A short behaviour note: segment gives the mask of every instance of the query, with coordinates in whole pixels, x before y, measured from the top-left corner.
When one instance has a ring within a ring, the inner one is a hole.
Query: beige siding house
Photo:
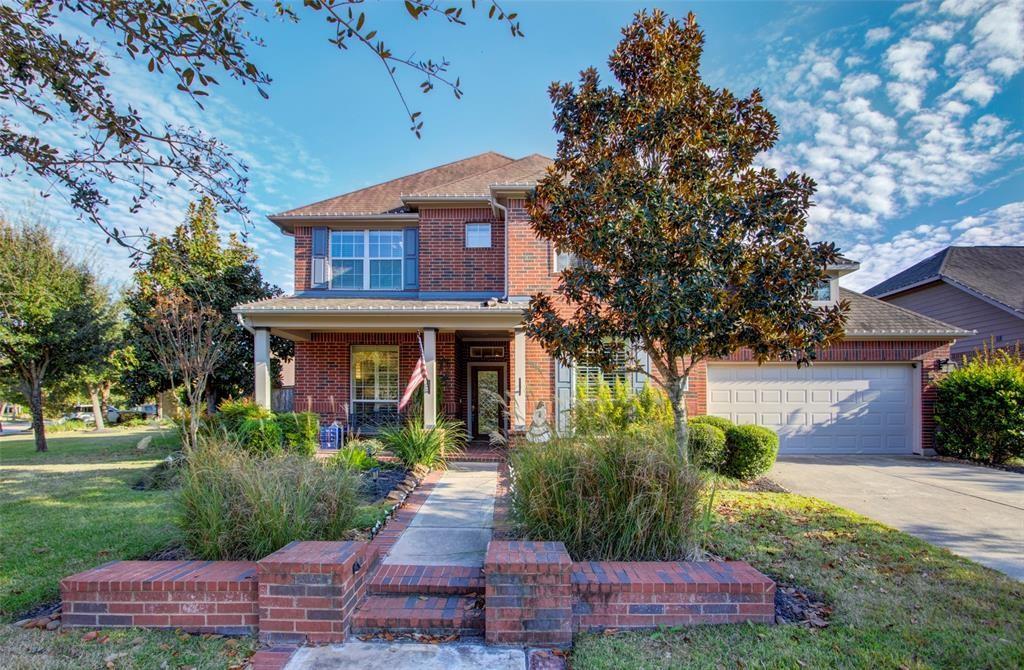
[[[1000,349],[1024,342],[1024,247],[948,247],[937,254],[901,272],[866,291],[868,295],[974,332],[973,336],[963,337],[952,344],[951,353],[958,358],[970,354],[989,343]]]

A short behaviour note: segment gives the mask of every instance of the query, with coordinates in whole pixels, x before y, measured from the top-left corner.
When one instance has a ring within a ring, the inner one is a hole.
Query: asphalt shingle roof
[[[429,190],[447,183],[456,182],[472,175],[487,172],[515,161],[511,158],[491,151],[481,154],[402,177],[276,214],[270,216],[271,220],[281,217],[320,217],[362,214],[400,213],[409,211],[401,200],[401,195]]]
[[[332,313],[449,313],[453,312],[490,313],[513,313],[523,310],[523,303],[495,302],[476,300],[425,300],[394,298],[292,297],[279,297],[239,305],[234,308],[234,312],[245,314],[303,312]],[[953,338],[967,336],[970,332],[911,311],[841,287],[840,297],[849,301],[850,305],[846,327],[846,336],[899,337],[917,336]]]
[[[879,297],[897,293],[904,289],[930,281],[938,281],[944,279],[967,288],[1024,315],[1024,246],[951,246],[867,290],[866,295]]]
[[[552,164],[551,158],[538,154],[533,154],[487,171],[476,174],[431,188],[413,192],[408,195],[439,196],[490,196],[490,186],[495,185],[522,184],[533,185],[543,177],[548,166]]]

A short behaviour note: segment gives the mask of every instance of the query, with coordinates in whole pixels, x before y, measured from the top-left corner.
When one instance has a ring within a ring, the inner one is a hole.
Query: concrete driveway
[[[1024,475],[977,466],[961,465],[914,456],[832,456],[798,457],[781,457],[768,477],[795,493],[820,498],[867,516],[1024,581]]]

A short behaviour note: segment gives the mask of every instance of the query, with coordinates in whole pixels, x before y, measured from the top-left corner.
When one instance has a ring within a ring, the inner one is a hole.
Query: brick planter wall
[[[561,542],[490,541],[485,561],[485,635],[487,643],[538,646],[569,646],[572,641],[572,594],[571,573],[572,561]]]
[[[579,562],[572,567],[573,603],[573,630],[585,632],[598,632],[608,629],[647,629],[663,626],[746,622],[769,623],[774,622],[774,603],[775,585],[770,579],[743,562]]]
[[[256,564],[251,562],[205,561],[118,561],[61,580],[61,593],[63,604],[62,624],[66,626],[172,628],[191,632],[229,634],[252,634],[258,627]]]
[[[295,541],[258,562],[259,580],[259,630],[261,639],[268,642],[298,643],[309,642],[342,642],[346,637],[351,616],[365,595],[365,577],[377,554],[364,542]]]

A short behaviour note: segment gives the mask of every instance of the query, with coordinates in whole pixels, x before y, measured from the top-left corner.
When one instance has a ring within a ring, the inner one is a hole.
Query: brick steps
[[[370,595],[354,614],[351,623],[352,632],[357,635],[385,633],[396,634],[417,634],[444,636],[451,635],[481,637],[484,632],[484,612],[481,600],[474,596],[384,595]]]
[[[368,585],[368,593],[376,595],[433,595],[437,596],[483,594],[485,587],[483,571],[479,568],[460,566],[425,566],[385,564],[379,566]]]

